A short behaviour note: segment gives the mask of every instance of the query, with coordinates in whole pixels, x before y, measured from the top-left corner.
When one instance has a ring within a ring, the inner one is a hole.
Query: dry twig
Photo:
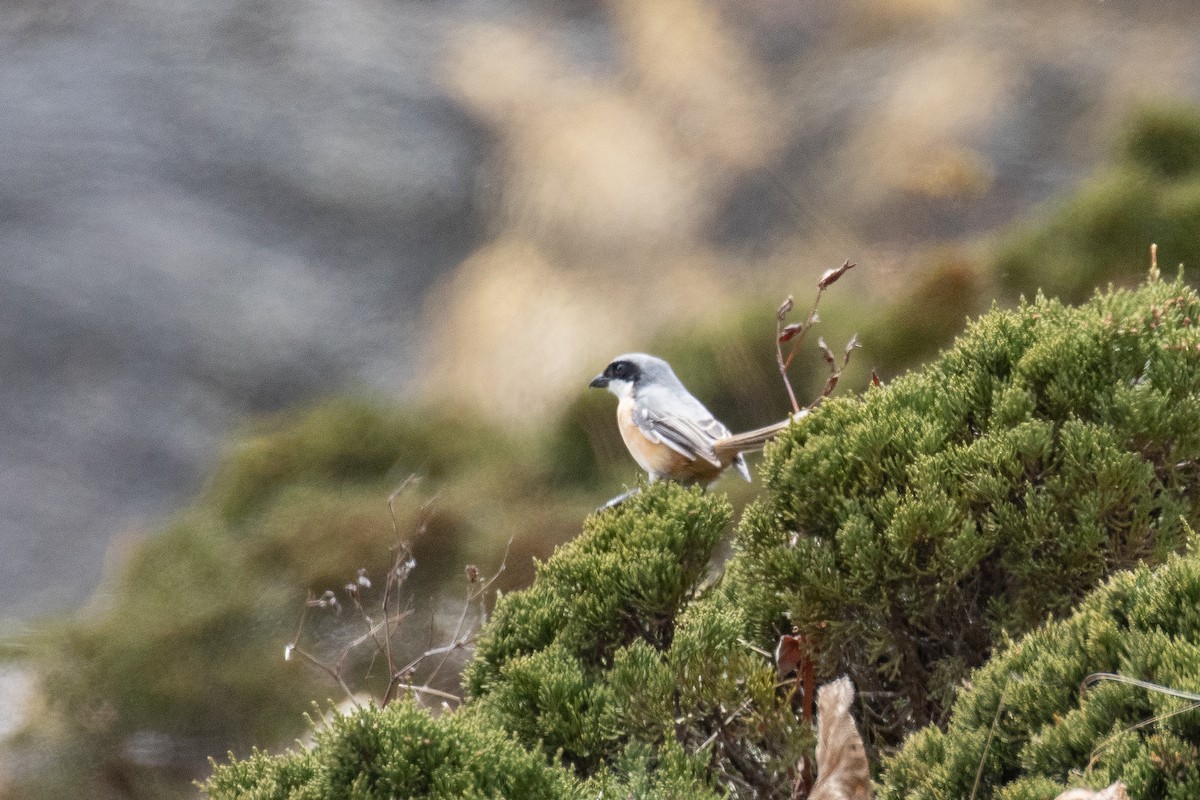
[[[400,690],[416,696],[429,696],[460,703],[461,697],[430,685],[441,671],[452,653],[473,644],[476,626],[486,619],[486,596],[495,582],[505,570],[512,538],[508,543],[498,569],[486,580],[481,580],[478,568],[471,564],[466,568],[467,594],[453,634],[445,644],[431,647],[400,668],[396,666],[394,639],[401,624],[413,612],[400,607],[399,590],[416,565],[410,546],[401,536],[395,510],[395,501],[400,494],[417,482],[416,476],[410,476],[387,499],[395,539],[393,562],[385,579],[380,604],[381,619],[375,619],[368,610],[364,594],[373,586],[365,568],[358,571],[355,579],[343,588],[366,627],[366,631],[344,644],[332,664],[300,646],[310,608],[318,608],[340,612],[342,607],[335,592],[328,590],[319,596],[309,592],[293,639],[285,648],[285,661],[298,656],[331,677],[358,708],[359,702],[346,677],[347,664],[351,655],[368,643],[373,647],[371,663],[380,657],[387,663],[388,683],[378,704],[386,707]],[[417,536],[426,531],[429,519],[431,500],[422,504],[416,526]],[[422,680],[413,679],[427,662],[440,656],[439,660]],[[475,617],[470,614],[473,607],[477,609]]]
[[[793,408],[793,413],[799,414],[801,409],[788,376],[788,370],[808,330],[819,321],[818,308],[823,292],[856,265],[848,260],[839,267],[826,271],[818,281],[816,298],[804,322],[784,324],[787,316],[794,309],[794,298],[789,295],[779,308],[776,315],[777,323],[775,340],[776,362]],[[858,346],[857,336],[853,336],[847,345],[839,368],[835,358],[822,338],[818,344],[831,373],[821,394],[807,408],[812,409],[833,391],[839,380],[841,371],[848,363],[851,351]],[[782,346],[786,343],[790,343],[788,354],[784,355]]]

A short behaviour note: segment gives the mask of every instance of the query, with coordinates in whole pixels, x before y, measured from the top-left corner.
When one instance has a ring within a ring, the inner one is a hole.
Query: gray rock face
[[[471,190],[478,154],[477,133],[436,83],[444,37],[467,17],[503,12],[502,2],[228,2],[7,3],[0,29],[0,332],[0,617],[79,603],[94,587],[110,535],[152,520],[194,491],[222,433],[244,412],[276,409],[349,385],[394,392],[407,382],[414,316],[425,288],[470,248],[476,227]]]

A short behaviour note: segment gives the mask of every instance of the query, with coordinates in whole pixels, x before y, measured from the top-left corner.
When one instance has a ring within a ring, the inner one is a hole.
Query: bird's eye
[[[614,376],[619,379],[623,379],[627,377],[628,371],[627,365],[623,363],[614,364]]]

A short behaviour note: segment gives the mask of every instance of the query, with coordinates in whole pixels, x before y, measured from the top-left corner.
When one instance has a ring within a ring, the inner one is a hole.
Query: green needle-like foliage
[[[978,800],[1046,800],[1070,786],[1104,787],[1117,780],[1127,783],[1130,797],[1181,800],[1200,797],[1200,708],[1192,702],[1129,685],[1103,683],[1080,694],[1081,681],[1093,673],[1104,672],[1149,679],[1183,691],[1200,692],[1200,558],[1190,553],[1154,570],[1147,567],[1119,574],[1087,598],[1069,618],[1045,626],[1009,645],[971,678],[971,688],[956,701],[946,732],[931,726],[911,737],[900,752],[883,766],[881,800],[934,800],[969,797],[979,774]]]
[[[436,759],[416,760],[394,743],[424,738],[440,746],[481,728],[462,725],[491,726],[506,743],[521,745],[557,777],[547,782],[560,797],[610,795],[665,799],[713,796],[717,783],[743,789],[751,797],[756,786],[788,784],[788,771],[812,739],[776,686],[775,670],[769,661],[740,641],[746,623],[741,611],[718,596],[695,597],[732,511],[725,499],[665,482],[649,486],[622,506],[589,517],[583,533],[540,566],[533,587],[501,598],[464,679],[469,695],[464,707],[435,721],[406,706],[404,711],[368,709],[318,735],[315,748],[272,758],[261,754],[218,767],[205,789],[216,798],[375,797],[365,789],[385,784],[397,797],[442,797],[438,776],[453,768]],[[512,754],[484,751],[456,785],[469,796],[493,796],[472,788],[483,773],[503,769]],[[401,759],[405,781],[382,784],[381,770],[400,770],[380,763],[380,759]],[[289,786],[280,775],[300,776]]]
[[[478,714],[453,714],[437,720],[405,700],[383,709],[367,708],[344,716],[334,715],[316,732],[313,748],[276,759],[257,751],[249,758],[218,768],[203,789],[212,797],[234,797],[250,800],[387,800],[404,797],[418,797],[436,800],[523,798],[530,800],[554,800],[578,796],[577,783],[566,771],[549,766],[539,752],[526,750]]]
[[[589,518],[582,537],[560,548],[548,562],[540,566],[533,588],[502,598],[464,678],[470,695],[482,702],[528,745],[540,744],[563,753],[564,758],[585,772],[593,769],[600,759],[614,755],[620,742],[612,690],[603,678],[621,649],[640,642],[656,651],[668,649],[675,635],[676,615],[698,584],[731,513],[728,503],[695,489],[687,490],[670,483],[651,487],[620,506]]]
[[[824,675],[848,672],[862,693],[878,699],[868,730],[876,744],[895,744],[912,725],[942,720],[967,670],[983,663],[999,635],[1027,632],[1051,613],[1062,613],[1113,570],[1161,560],[1184,543],[1182,517],[1195,518],[1200,470],[1200,336],[1200,298],[1181,282],[1152,281],[1139,289],[1102,295],[1080,308],[1040,298],[1013,311],[993,311],[979,320],[933,366],[855,399],[830,401],[771,448],[765,469],[767,491],[741,524],[727,592],[747,611],[757,638],[765,643],[794,625],[817,642]]]
[[[330,724],[309,749],[225,763],[206,786],[214,797],[520,796],[669,798],[791,796],[796,759],[813,748],[792,683],[780,683],[767,654],[794,626],[816,646],[820,682],[848,671],[860,691],[854,710],[876,758],[927,722],[944,723],[968,676],[1002,644],[1064,614],[1115,571],[1162,561],[1185,542],[1183,518],[1195,524],[1200,473],[1200,302],[1184,284],[1153,281],[1135,291],[1109,292],[1076,309],[1043,299],[985,315],[928,367],[855,397],[828,401],[771,447],[761,482],[725,484],[737,506],[752,492],[760,495],[733,533],[735,554],[722,580],[712,558],[732,515],[724,498],[657,484],[620,509],[590,517],[581,535],[541,565],[530,589],[506,595],[481,633],[461,708],[431,718],[402,700]],[[306,594],[344,586],[361,566],[375,579],[375,608],[397,532],[412,541],[418,568],[403,587],[424,619],[423,597],[462,597],[463,562],[488,563],[513,536],[502,586],[529,585],[531,556],[574,534],[587,509],[636,472],[612,423],[611,397],[585,392],[554,433],[518,437],[437,401],[421,408],[339,399],[299,416],[271,420],[237,441],[203,495],[160,534],[125,545],[94,608],[70,620],[38,624],[18,645],[39,675],[46,704],[24,735],[13,797],[182,796],[202,754],[290,740],[309,700],[340,693],[329,677],[303,660],[282,663]],[[1082,300],[1103,280],[1132,284],[1155,240],[1164,266],[1200,255],[1200,118],[1194,109],[1157,108],[1133,120],[1114,166],[1055,210],[998,239],[999,253],[949,254],[870,314],[831,295],[820,328],[836,349],[856,329],[865,348],[842,377],[841,390],[867,385],[867,366],[887,377],[931,357],[994,288]],[[755,302],[646,346],[668,357],[698,396],[736,430],[779,420],[786,406],[770,343],[774,320]],[[1003,772],[984,771],[1006,800],[1050,797],[1129,716],[1122,710],[1036,740],[1008,762],[1007,731],[992,746]],[[1186,794],[1197,738],[1190,728],[1154,726],[1145,737],[1117,736],[1101,752],[1133,786]],[[949,800],[967,797],[961,775],[973,776],[996,698],[993,690],[974,717],[955,714],[948,734],[918,733],[954,757],[942,763],[928,751],[927,770],[955,771]],[[1149,630],[1124,651],[1142,678],[1200,673],[1193,646]],[[301,644],[330,661],[363,630],[328,608],[307,616]],[[1196,595],[1179,581],[1156,594],[1135,594],[1113,630],[1121,637],[1143,605],[1186,617]],[[1070,716],[1082,662],[1029,668],[1056,695],[1046,705]],[[381,695],[389,678],[369,646],[345,664],[352,690]],[[405,663],[434,643],[415,614],[394,637]],[[826,375],[814,351],[792,365],[798,394],[813,397]],[[1090,638],[1064,641],[1063,652],[1109,667]],[[385,498],[412,472],[428,479],[397,500],[395,532]],[[1126,697],[1124,686],[1089,693],[1089,703]],[[919,762],[904,758],[910,787],[923,786]],[[457,693],[452,665],[435,688]],[[1146,715],[1174,709],[1149,698]],[[1083,776],[1096,786],[1112,771]]]

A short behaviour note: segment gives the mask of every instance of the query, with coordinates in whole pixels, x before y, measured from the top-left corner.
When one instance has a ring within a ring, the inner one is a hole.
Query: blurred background
[[[937,354],[977,311],[1040,290],[1074,301],[1107,282],[1137,282],[1154,240],[1165,272],[1200,255],[1200,14],[1193,2],[994,2],[986,0],[344,0],[338,3],[10,0],[0,20],[0,375],[0,601],[4,603],[6,667],[0,668],[0,797],[193,795],[207,756],[284,745],[305,731],[301,713],[339,692],[320,671],[281,661],[309,592],[339,588],[361,568],[386,574],[394,540],[386,497],[411,472],[425,479],[399,501],[399,525],[418,559],[407,591],[427,618],[405,647],[415,652],[444,639],[462,605],[464,564],[491,572],[513,536],[502,586],[528,583],[533,561],[575,534],[585,513],[638,477],[612,429],[612,399],[583,389],[613,354],[634,348],[667,354],[686,383],[735,429],[779,420],[789,408],[773,362],[774,309],[789,293],[806,310],[820,273],[848,258],[860,264],[822,300],[822,333],[837,351],[854,331],[863,342],[838,392],[861,392],[873,367],[885,380]],[[807,398],[825,379],[811,345],[794,372]],[[338,653],[348,622],[313,621],[316,644]],[[368,663],[352,688],[379,688]],[[723,483],[742,503],[755,489]]]

